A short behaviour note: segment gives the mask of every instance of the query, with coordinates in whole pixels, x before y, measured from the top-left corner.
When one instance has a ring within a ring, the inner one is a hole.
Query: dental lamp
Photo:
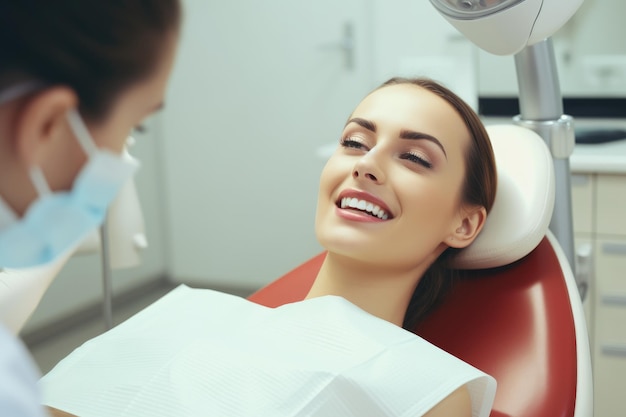
[[[554,163],[556,186],[555,205],[550,227],[562,247],[573,271],[575,263],[569,158],[574,149],[575,141],[573,118],[563,114],[563,105],[553,47],[550,37],[568,21],[582,4],[583,0],[429,0],[448,22],[479,47],[494,55],[514,55],[518,82],[520,114],[513,118],[514,123],[535,131],[543,138],[551,151]],[[586,288],[578,287],[583,297]],[[532,169],[532,161],[528,161],[528,169]]]

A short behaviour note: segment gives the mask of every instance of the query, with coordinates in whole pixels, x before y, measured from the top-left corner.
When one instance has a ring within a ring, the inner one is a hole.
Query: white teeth
[[[387,213],[382,209],[378,206],[372,203],[365,200],[360,200],[356,198],[345,197],[340,200],[340,208],[344,209],[347,208],[353,208],[370,213],[374,216],[379,218],[386,221],[389,217]]]

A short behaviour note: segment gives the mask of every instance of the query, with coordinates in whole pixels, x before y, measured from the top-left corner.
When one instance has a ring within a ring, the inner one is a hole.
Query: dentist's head
[[[121,186],[135,172],[136,162],[122,156],[125,142],[132,129],[153,112],[161,108],[176,49],[181,12],[179,0],[110,0],[98,2],[65,0],[3,0],[0,4],[0,158],[0,267],[25,267],[49,262],[71,248],[102,222],[106,209]]]

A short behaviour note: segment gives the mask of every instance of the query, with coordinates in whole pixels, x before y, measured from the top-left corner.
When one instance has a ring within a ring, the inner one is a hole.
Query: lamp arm
[[[554,51],[551,39],[548,38],[540,42],[526,47],[515,55],[515,60],[519,91],[520,114],[514,118],[514,122],[538,133],[545,141],[552,153],[554,165],[556,186],[554,211],[550,224],[550,228],[564,251],[572,269],[575,269],[575,257],[571,195],[570,167],[569,158],[574,149],[575,141],[573,118],[563,115],[563,106]]]

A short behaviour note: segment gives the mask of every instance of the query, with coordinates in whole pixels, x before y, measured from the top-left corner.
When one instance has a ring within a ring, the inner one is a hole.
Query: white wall
[[[373,30],[375,34],[372,52],[376,79],[382,81],[392,76],[428,76],[443,83],[457,93],[475,108],[477,107],[477,83],[476,64],[477,48],[463,37],[457,30],[444,19],[428,1],[401,0],[392,2],[381,0],[376,0],[373,12]]]

